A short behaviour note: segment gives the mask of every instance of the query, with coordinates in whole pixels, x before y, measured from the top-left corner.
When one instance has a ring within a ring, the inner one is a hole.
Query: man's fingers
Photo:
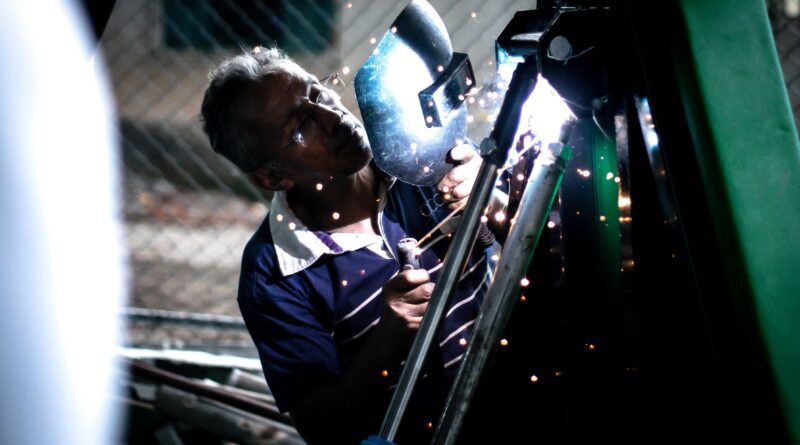
[[[400,292],[405,292],[414,289],[423,284],[430,282],[430,277],[427,271],[423,269],[412,269],[399,272],[396,276],[387,282],[384,287],[385,290],[390,290]]]
[[[449,153],[449,157],[451,161],[458,162],[467,162],[472,159],[476,155],[474,150],[471,145],[465,144],[460,144],[451,149]]]
[[[442,179],[437,185],[437,190],[442,193],[447,193],[470,177],[473,176],[468,165],[460,165],[451,169]]]
[[[460,184],[451,190],[451,194],[453,199],[450,201],[457,201],[461,199],[470,195],[473,184],[465,182]]]
[[[427,302],[432,294],[434,286],[434,283],[426,283],[414,289],[403,294],[402,299],[406,302],[412,304],[418,304]]]
[[[408,319],[418,318],[421,320],[422,317],[426,312],[428,305],[428,301],[418,304],[413,305],[409,305]]]

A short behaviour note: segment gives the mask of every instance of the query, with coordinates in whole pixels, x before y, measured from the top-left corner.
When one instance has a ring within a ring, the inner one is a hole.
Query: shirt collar
[[[374,236],[344,233],[329,233],[311,230],[304,225],[293,212],[288,203],[285,192],[280,191],[274,193],[270,207],[269,218],[269,227],[275,250],[279,267],[283,276],[287,276],[301,271],[309,267],[324,254],[336,255],[360,249],[381,240]],[[380,194],[381,200],[385,199],[386,191],[394,185],[395,178],[383,176],[381,185]]]

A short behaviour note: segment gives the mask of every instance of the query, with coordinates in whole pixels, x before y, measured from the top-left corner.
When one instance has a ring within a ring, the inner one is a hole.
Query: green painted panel
[[[763,0],[679,0],[683,16],[690,52],[687,66],[682,66],[681,87],[706,191],[726,261],[726,272],[738,291],[737,298],[752,300],[754,322],[758,326],[776,383],[792,441],[800,444],[800,335],[797,331],[800,323],[800,147]],[[686,55],[677,54],[675,60],[686,59]]]

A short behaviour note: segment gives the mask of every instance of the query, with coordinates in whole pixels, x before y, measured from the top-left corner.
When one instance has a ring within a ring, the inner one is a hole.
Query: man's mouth
[[[337,127],[335,134],[335,142],[333,148],[333,153],[338,154],[346,149],[356,145],[356,139],[361,137],[358,126],[343,120],[339,127]]]

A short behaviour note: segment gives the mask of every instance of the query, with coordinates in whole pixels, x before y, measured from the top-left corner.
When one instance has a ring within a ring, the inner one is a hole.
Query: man
[[[277,49],[256,48],[249,53],[230,59],[213,72],[202,106],[202,119],[212,147],[247,173],[253,184],[275,193],[269,214],[244,250],[238,302],[257,349],[280,411],[289,412],[299,432],[311,443],[357,443],[378,429],[396,380],[427,306],[433,287],[430,274],[438,270],[447,248],[448,234],[437,234],[421,256],[423,270],[397,271],[396,241],[409,236],[419,239],[439,222],[444,214],[466,202],[481,160],[468,145],[456,147],[449,154],[455,166],[435,189],[410,186],[387,177],[372,164],[370,147],[362,125],[341,103],[339,97]],[[482,251],[472,258],[443,322],[426,369],[398,437],[400,443],[416,443],[430,437],[448,381],[456,371],[487,282],[488,268]]]

